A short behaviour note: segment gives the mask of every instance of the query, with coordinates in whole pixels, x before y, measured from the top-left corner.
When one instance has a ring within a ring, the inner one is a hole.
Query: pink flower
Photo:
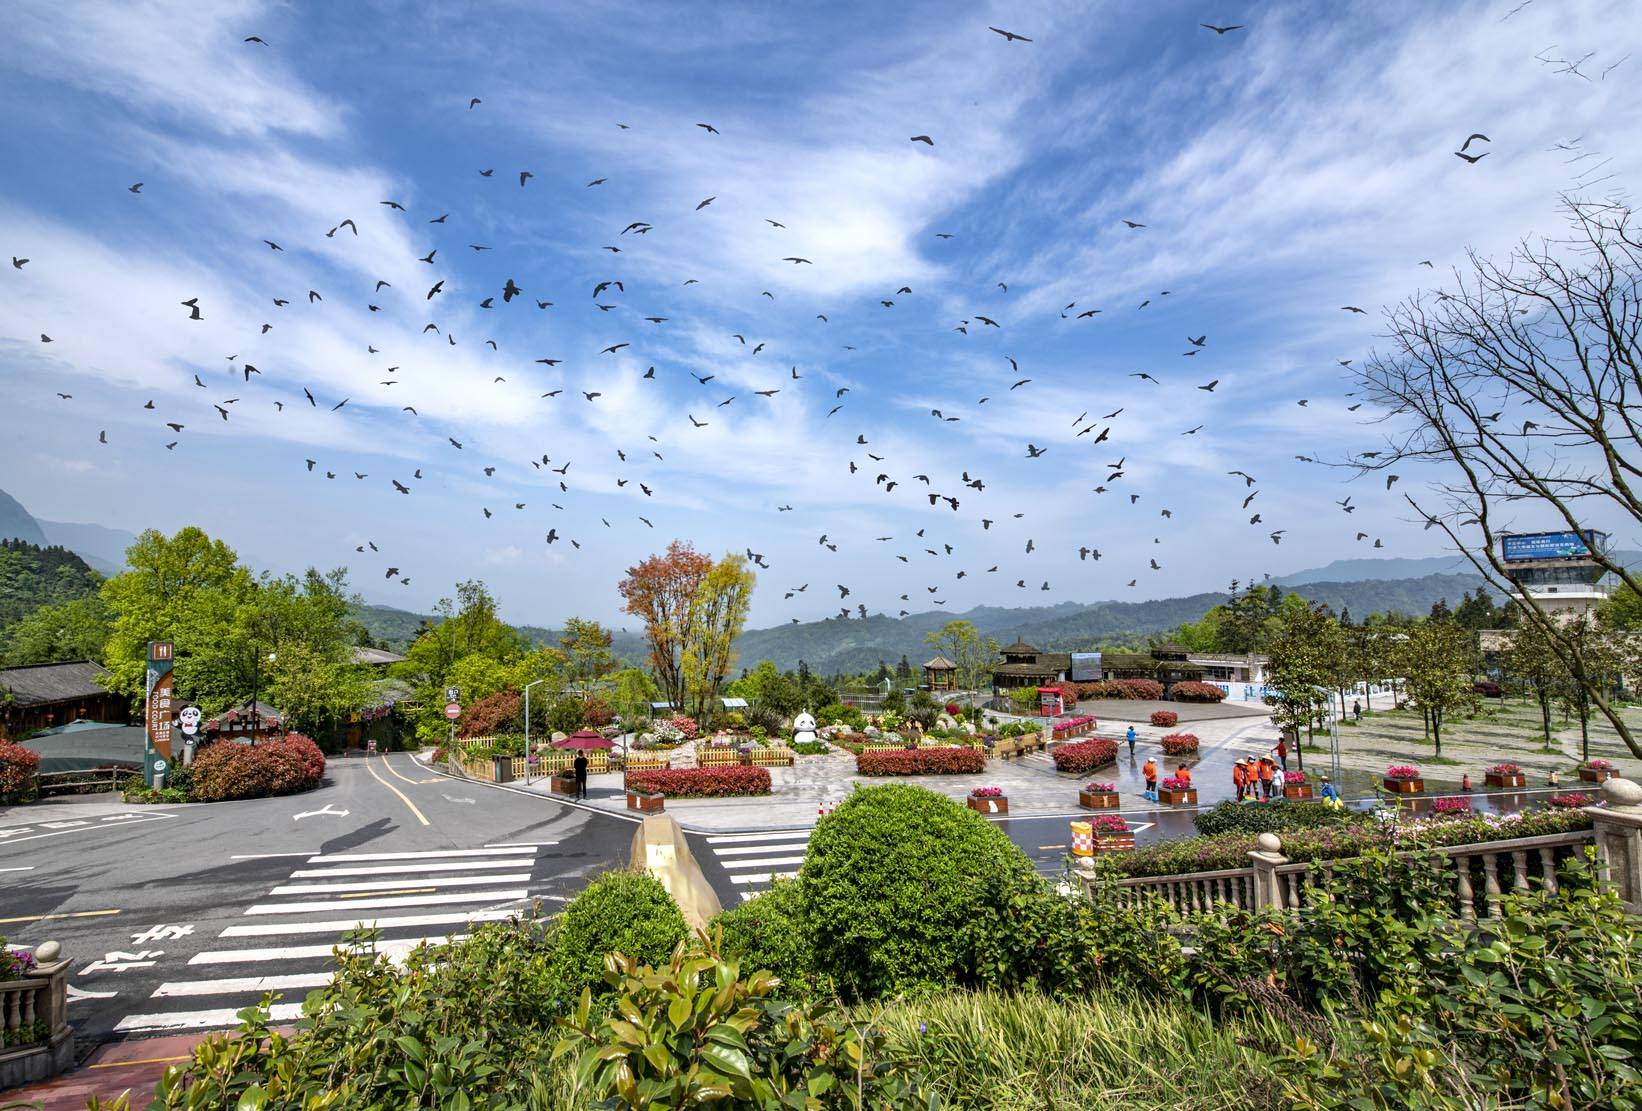
[[[1085,790],[1091,793],[1113,793],[1116,789],[1114,784],[1108,783],[1090,783],[1085,786]]]
[[[970,792],[970,797],[981,798],[1000,798],[1004,796],[1004,792],[1003,788],[996,786],[984,786],[973,788]]]
[[[1411,779],[1420,778],[1420,773],[1415,766],[1403,764],[1395,764],[1387,767],[1386,777],[1394,779]]]

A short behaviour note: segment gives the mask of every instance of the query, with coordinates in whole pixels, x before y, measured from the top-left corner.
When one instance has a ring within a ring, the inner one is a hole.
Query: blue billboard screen
[[[1587,532],[1564,531],[1506,536],[1502,540],[1502,557],[1506,562],[1544,559],[1582,557],[1590,554],[1593,533]]]

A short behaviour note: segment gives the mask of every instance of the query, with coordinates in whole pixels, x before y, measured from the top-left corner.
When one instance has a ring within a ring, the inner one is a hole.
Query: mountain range
[[[33,517],[10,493],[0,490],[0,539],[20,539],[41,547],[58,546],[76,553],[88,566],[104,575],[116,574],[124,568],[124,553],[137,537],[128,531],[93,524],[54,522]]]

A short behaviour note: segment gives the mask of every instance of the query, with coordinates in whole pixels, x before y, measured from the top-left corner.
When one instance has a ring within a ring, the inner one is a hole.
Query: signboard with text
[[[145,682],[145,732],[144,779],[151,787],[158,767],[162,768],[172,760],[173,698],[173,642],[155,641],[148,643]]]
[[[1513,562],[1543,559],[1576,558],[1589,556],[1598,537],[1603,535],[1587,529],[1583,532],[1565,531],[1509,535],[1503,536],[1501,554],[1504,561]]]

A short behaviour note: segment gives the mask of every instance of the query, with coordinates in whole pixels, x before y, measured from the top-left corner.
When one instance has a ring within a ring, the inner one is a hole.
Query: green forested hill
[[[42,547],[20,540],[0,540],[0,640],[11,625],[43,604],[67,601],[96,593],[102,580],[77,554],[60,547]]]

